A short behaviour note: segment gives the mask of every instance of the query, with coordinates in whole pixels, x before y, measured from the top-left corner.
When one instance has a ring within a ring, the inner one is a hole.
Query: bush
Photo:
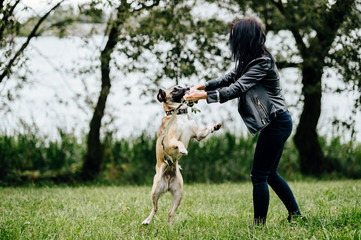
[[[11,185],[29,181],[35,181],[39,179],[52,179],[61,178],[65,180],[70,180],[70,175],[77,175],[82,165],[82,160],[85,154],[83,143],[78,143],[78,139],[72,135],[63,133],[63,131],[59,130],[59,134],[60,140],[54,141],[49,141],[46,137],[42,137],[30,132],[23,134],[18,134],[14,136],[0,136],[0,180],[3,185]]]
[[[78,181],[77,177],[80,172],[86,151],[86,141],[78,139],[74,136],[59,130],[59,140],[53,141],[30,132],[12,136],[6,135],[0,136],[0,185],[13,185],[31,182],[47,181],[56,182],[73,182]],[[179,161],[183,169],[182,174],[184,179],[187,183],[204,182],[235,182],[249,180],[255,146],[257,141],[257,137],[237,137],[233,134],[227,132],[220,135],[214,135],[200,142],[192,141],[188,148],[190,154]],[[102,143],[103,158],[101,167],[102,173],[96,181],[111,183],[124,184],[151,184],[155,173],[156,157],[155,153],[156,145],[156,137],[145,134],[127,139],[118,140],[113,138],[111,134],[107,134]],[[329,142],[324,138],[320,138],[321,145],[326,155],[327,163],[323,167],[325,171],[324,178],[361,178],[361,144],[350,143],[342,143],[339,138],[334,138]],[[299,167],[299,156],[292,140],[288,140],[279,167],[279,173],[288,180],[297,180],[302,178]]]

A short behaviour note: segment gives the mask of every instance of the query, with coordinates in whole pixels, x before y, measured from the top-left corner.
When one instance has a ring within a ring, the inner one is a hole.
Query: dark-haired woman
[[[268,184],[269,184],[287,208],[289,214],[288,219],[301,215],[301,213],[291,190],[287,183],[280,177],[277,171],[278,165],[283,151],[284,145],[291,133],[292,129],[292,120],[286,106],[285,100],[281,90],[278,71],[273,57],[265,46],[266,37],[259,22],[253,18],[246,18],[238,20],[232,24],[229,41],[233,59],[235,60],[235,69],[225,76],[194,86],[184,97],[185,100],[192,101],[196,101],[200,99],[206,99],[208,103],[218,102],[222,103],[235,98],[239,99],[238,110],[250,133],[253,135],[260,132],[255,152],[251,174],[253,189],[254,223],[259,224],[264,224],[266,220],[269,203],[269,193]]]

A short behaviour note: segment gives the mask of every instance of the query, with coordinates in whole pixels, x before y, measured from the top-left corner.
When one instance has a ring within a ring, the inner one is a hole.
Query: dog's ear
[[[159,102],[165,102],[166,100],[166,92],[164,90],[160,89],[159,90],[159,91],[157,95],[157,98]]]

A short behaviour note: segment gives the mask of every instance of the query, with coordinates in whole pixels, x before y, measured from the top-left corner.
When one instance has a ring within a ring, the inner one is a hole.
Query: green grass
[[[268,223],[266,227],[252,227],[253,208],[252,203],[252,187],[250,182],[225,184],[199,184],[189,185],[185,184],[183,200],[178,210],[172,228],[167,223],[167,215],[171,202],[170,194],[163,195],[159,203],[159,210],[152,223],[148,226],[141,226],[141,222],[147,217],[151,209],[150,192],[152,186],[93,186],[71,187],[58,186],[54,187],[0,188],[0,239],[292,239],[361,239],[361,180],[348,180],[344,181],[291,182],[290,185],[294,192],[303,213],[307,218],[307,223],[299,222],[289,223],[285,221],[287,211],[271,189]]]

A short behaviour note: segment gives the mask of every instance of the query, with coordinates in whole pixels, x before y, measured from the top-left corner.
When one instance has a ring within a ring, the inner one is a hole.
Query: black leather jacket
[[[280,86],[279,75],[276,65],[272,63],[271,57],[263,56],[253,60],[245,67],[240,77],[237,79],[235,71],[233,71],[222,77],[208,81],[206,84],[207,98],[208,103],[218,102],[223,103],[231,99],[238,97],[239,99],[238,110],[246,125],[250,133],[254,135],[268,125],[277,115],[286,111],[288,109]]]

